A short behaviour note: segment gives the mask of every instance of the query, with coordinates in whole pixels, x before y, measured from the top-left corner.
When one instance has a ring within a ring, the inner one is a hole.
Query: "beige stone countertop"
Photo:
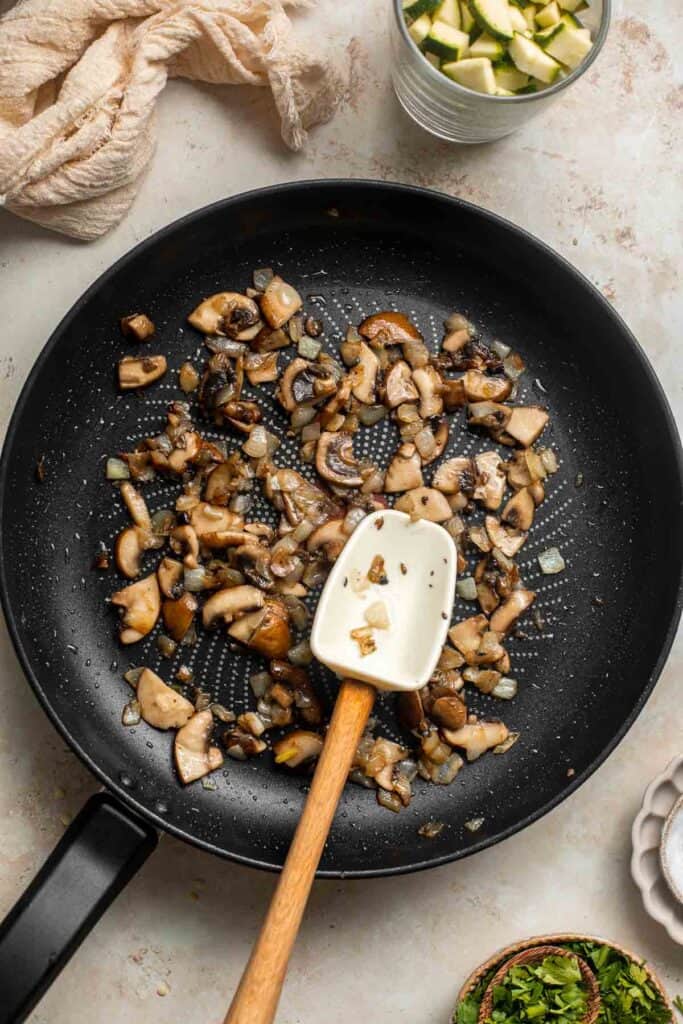
[[[324,34],[343,59],[354,63],[351,94],[334,122],[314,132],[308,152],[292,156],[281,144],[267,92],[171,83],[160,100],[157,157],[129,219],[105,239],[85,247],[0,214],[0,424],[3,429],[34,360],[55,325],[92,280],[141,238],[196,207],[249,188],[294,179],[342,176],[392,179],[440,189],[480,204],[526,227],[569,259],[596,283],[633,329],[652,361],[681,423],[683,396],[681,268],[681,161],[683,9],[678,4],[622,2],[603,53],[592,70],[555,105],[518,134],[488,147],[458,148],[436,141],[414,126],[399,109],[388,82],[387,0],[347,4],[325,0],[300,20],[302,32]],[[683,747],[683,646],[678,642],[647,709],[618,749],[591,779],[555,811],[519,835],[473,858],[421,874],[377,880],[316,883],[278,1014],[281,1024],[347,1024],[349,1018],[381,1024],[446,1024],[460,983],[468,971],[503,943],[544,931],[575,930],[602,934],[637,950],[658,968],[672,995],[683,990],[683,953],[646,914],[629,874],[630,829],[646,785]],[[150,1024],[151,1020],[219,1024],[274,886],[274,877],[226,863],[165,836],[158,850],[92,933],[30,1019],[37,1024]],[[0,628],[0,916],[11,906],[97,783],[51,727],[22,676],[3,624]]]

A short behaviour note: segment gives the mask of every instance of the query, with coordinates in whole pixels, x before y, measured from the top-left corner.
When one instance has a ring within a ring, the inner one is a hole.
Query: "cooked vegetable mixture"
[[[536,92],[547,87],[576,69],[593,47],[590,30],[582,24],[577,15],[589,6],[581,0],[553,0],[545,4],[522,0],[421,0],[403,0],[403,10],[410,36],[428,60],[445,75],[462,86],[478,92],[505,97]]]
[[[560,943],[561,946],[581,957],[592,970],[598,983],[602,1004],[596,1024],[670,1024],[673,1017],[652,982],[646,969],[613,947],[593,942]],[[554,967],[545,977],[538,977],[538,968],[515,968],[511,969],[508,983],[494,1001],[496,1006],[491,1020],[497,1024],[530,1020],[581,1020],[580,1016],[569,1017],[553,1014],[549,1015],[542,1009],[537,1017],[536,1010],[557,987],[562,992],[561,980],[565,977],[565,968],[558,974]],[[486,989],[497,968],[495,966],[458,1006],[452,1024],[477,1024],[480,1006]],[[514,1001],[517,1007],[516,1016],[507,1015]],[[552,975],[556,981],[548,986],[547,980]],[[544,990],[542,996],[538,987],[539,982]]]
[[[272,744],[276,762],[289,768],[310,767],[321,751],[325,726],[323,706],[306,670],[312,659],[307,635],[315,594],[353,531],[366,514],[390,506],[443,525],[458,547],[459,595],[479,605],[475,614],[453,624],[432,679],[423,690],[398,695],[397,714],[413,741],[407,746],[374,734],[374,722],[360,742],[350,780],[376,790],[378,802],[393,812],[408,804],[415,775],[441,786],[451,783],[464,765],[490,750],[503,755],[518,738],[500,721],[482,721],[467,711],[467,686],[507,701],[518,692],[507,644],[536,595],[523,584],[515,558],[525,542],[558,460],[540,440],[549,418],[545,408],[514,404],[516,382],[525,369],[521,357],[500,342],[488,347],[462,314],[449,316],[439,353],[429,351],[417,327],[401,311],[378,312],[348,330],[337,356],[323,350],[324,324],[305,313],[298,290],[268,269],[258,269],[245,292],[222,292],[201,301],[188,320],[204,337],[208,357],[203,367],[184,362],[178,380],[186,399],[171,402],[162,431],[107,459],[106,471],[132,520],[115,541],[115,568],[128,582],[111,595],[111,605],[120,612],[120,642],[132,646],[162,625],[155,641],[165,658],[196,642],[200,631],[221,631],[227,644],[240,644],[263,657],[263,669],[250,677],[255,707],[238,715],[190,687],[193,673],[184,666],[167,682],[144,665],[125,674],[136,693],[125,709],[122,722],[175,730],[175,765],[183,784],[202,778],[222,765],[224,754],[243,761],[267,750],[266,733],[284,730]],[[123,318],[122,330],[145,345],[119,363],[120,388],[145,388],[168,372],[165,356],[145,354],[154,344],[154,324],[140,313]],[[396,425],[397,447],[386,469],[355,456],[354,437],[388,417]],[[278,460],[279,438],[263,425],[263,411],[274,401],[286,412],[290,435],[299,439],[301,463],[316,471],[314,481]],[[457,417],[463,429],[487,435],[499,446],[475,455],[441,459]],[[178,483],[174,507],[150,514],[143,493],[145,485],[159,477]],[[379,601],[356,631],[359,644],[373,644],[374,630],[386,628],[386,611]],[[263,496],[280,519],[275,527],[250,516],[256,496]],[[253,386],[276,384],[258,402],[244,396],[244,380]],[[557,572],[565,567],[554,548],[543,571]],[[369,579],[386,578],[381,558],[366,570]],[[100,551],[95,567],[106,570],[109,556]],[[410,572],[409,551],[400,572]],[[203,436],[202,422],[215,439]]]

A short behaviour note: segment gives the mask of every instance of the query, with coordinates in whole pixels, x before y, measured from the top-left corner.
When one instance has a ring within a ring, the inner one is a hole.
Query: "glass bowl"
[[[592,0],[590,9],[584,13],[583,20],[592,32],[593,46],[584,61],[565,78],[536,93],[510,97],[490,95],[472,91],[451,80],[428,61],[410,37],[404,19],[401,0],[391,0],[392,81],[398,100],[409,115],[427,131],[446,141],[471,144],[493,141],[512,133],[551,104],[560,94],[578,80],[592,65],[603,47],[608,32],[612,6],[611,0]]]

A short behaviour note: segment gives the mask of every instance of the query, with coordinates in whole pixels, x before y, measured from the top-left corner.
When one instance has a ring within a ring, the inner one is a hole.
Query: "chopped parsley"
[[[583,957],[595,973],[601,993],[602,1005],[597,1024],[671,1024],[672,1017],[643,965],[632,960],[612,947],[593,942],[561,943],[565,948]],[[567,1015],[563,1006],[556,1004],[549,1009],[540,1008],[540,991],[566,993],[570,1005],[571,981],[562,986],[548,986],[541,977],[528,974],[511,979],[512,974],[522,968],[513,968],[505,981],[510,980],[502,994],[496,993],[491,1021],[495,1024],[509,1024],[530,1020],[559,1022],[580,1020]],[[494,967],[458,1006],[452,1024],[477,1024],[480,1005],[487,986],[495,972]],[[553,976],[557,982],[563,976],[551,968],[550,973],[544,972],[546,977]],[[673,1004],[683,1013],[683,999],[677,997]]]

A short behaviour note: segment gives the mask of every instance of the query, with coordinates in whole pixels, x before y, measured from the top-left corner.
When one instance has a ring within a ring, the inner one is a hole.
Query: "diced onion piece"
[[[191,569],[184,568],[184,589],[191,593],[196,593],[205,589],[209,584],[212,578],[203,566]]]
[[[134,667],[125,672],[123,677],[129,684],[135,688],[137,685],[140,677],[145,670],[145,667]]]
[[[504,741],[493,748],[492,753],[495,755],[501,755],[505,753],[516,743],[520,736],[520,732],[511,732]]]
[[[367,608],[364,613],[365,619],[369,626],[378,629],[388,629],[390,625],[389,615],[384,601],[376,601]]]
[[[465,577],[458,580],[456,584],[456,591],[458,596],[464,600],[473,601],[477,599],[477,592],[475,579],[471,577]]]
[[[262,458],[267,455],[268,447],[268,441],[266,428],[260,425],[256,425],[251,432],[247,440],[242,447],[244,452],[249,456],[255,458]]]
[[[520,356],[516,353],[511,353],[504,358],[503,363],[504,372],[511,380],[517,380],[524,373],[525,365]]]
[[[512,348],[496,338],[491,345],[491,349],[502,359],[504,359],[510,355],[511,349]]]
[[[513,699],[516,695],[518,690],[518,681],[509,677],[502,677],[495,687],[491,692],[494,697],[507,700]]]
[[[387,412],[385,406],[381,405],[362,405],[358,412],[358,416],[361,423],[366,426],[372,426],[384,418]]]
[[[263,697],[272,684],[273,680],[268,672],[260,672],[251,675],[249,678],[249,682],[253,692],[257,698]]]
[[[484,823],[485,819],[482,817],[475,817],[464,822],[464,827],[472,833],[476,833],[480,829]]]
[[[287,657],[289,661],[296,666],[302,667],[307,666],[313,661],[313,656],[308,639],[289,649]]]
[[[322,347],[321,342],[312,338],[307,335],[303,335],[298,343],[298,354],[303,358],[311,360],[315,360],[319,354]]]
[[[350,535],[367,515],[365,509],[357,506],[352,506],[347,512],[342,525],[342,530],[346,535]]]
[[[106,466],[106,478],[109,480],[125,480],[130,478],[130,471],[128,466],[123,460],[111,457],[107,459]]]
[[[543,552],[538,555],[538,562],[542,572],[545,574],[556,574],[562,572],[566,568],[566,564],[558,548],[553,547]]]
[[[123,725],[129,727],[138,725],[141,720],[141,710],[139,701],[135,698],[134,698],[126,704],[123,710],[121,720]]]
[[[553,474],[558,470],[559,466],[557,458],[554,451],[549,448],[544,448],[539,450],[538,454],[547,473]]]
[[[310,406],[298,406],[293,412],[291,416],[291,424],[292,428],[295,432],[299,431],[316,417],[317,413],[315,408]]]

